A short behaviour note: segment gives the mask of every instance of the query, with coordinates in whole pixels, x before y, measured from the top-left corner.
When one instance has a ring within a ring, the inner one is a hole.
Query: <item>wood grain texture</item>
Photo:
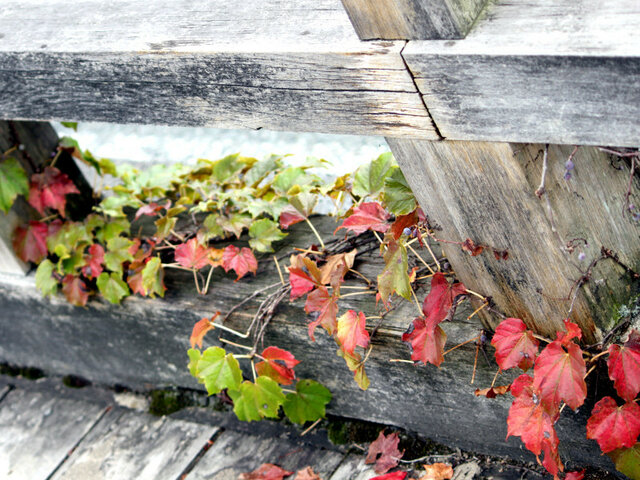
[[[131,478],[138,478],[142,480],[154,480],[160,478],[174,479],[178,477],[216,432],[215,428],[178,420],[170,420],[165,417],[160,418],[119,408],[114,408],[108,412],[83,440],[51,478],[70,480],[84,480],[88,478],[99,480]]]
[[[438,236],[446,240],[463,241],[469,237],[475,242],[510,252],[508,261],[496,260],[490,250],[477,257],[470,257],[456,245],[442,245],[459,279],[469,288],[490,296],[502,312],[509,316],[521,318],[537,332],[554,338],[569,310],[575,286],[593,259],[598,258],[602,247],[613,250],[626,265],[635,266],[640,258],[639,226],[623,209],[629,174],[627,165],[620,162],[614,164],[608,156],[592,147],[579,148],[574,160],[576,167],[570,180],[564,180],[564,165],[572,150],[569,146],[550,146],[546,187],[551,211],[547,209],[546,198],[539,199],[534,193],[541,181],[543,146],[535,145],[470,142],[411,142],[387,139],[403,170],[412,172],[407,178],[425,212],[439,227]],[[577,296],[571,318],[583,328],[588,343],[599,338],[602,331],[611,328],[616,306],[625,303],[634,291],[630,277],[613,260],[604,260],[597,264],[589,280]],[[571,241],[576,248],[572,254],[566,246]],[[578,260],[579,251],[585,254],[585,260]],[[497,318],[486,320],[495,326]]]
[[[239,5],[221,0],[176,3],[166,0],[146,5],[130,0],[106,3],[96,0],[84,0],[71,5],[63,0],[49,2],[9,0],[0,7],[0,118],[89,120],[125,123],[221,127],[365,134],[383,134],[437,138],[428,115],[400,55],[403,42],[363,43],[357,38],[339,0],[291,2],[276,0],[243,2]],[[69,22],[69,18],[83,18],[80,24]]]
[[[252,471],[264,463],[270,463],[275,464],[286,470],[295,472],[311,466],[316,474],[323,478],[328,478],[343,460],[343,455],[336,451],[330,451],[299,443],[294,439],[290,439],[287,435],[262,437],[227,431],[216,438],[214,443],[187,476],[186,480],[218,480],[237,479],[239,474]]]
[[[640,112],[640,52],[637,47],[640,42],[640,5],[634,0],[516,0],[487,6],[486,15],[464,40],[409,42],[403,54],[439,130],[446,139],[530,142],[570,144],[637,146],[640,142],[640,134],[635,120]]]
[[[487,0],[341,0],[359,37],[363,40],[381,39],[392,40],[396,39],[413,40],[454,39],[463,38],[468,32],[481,11],[486,4]]]
[[[30,365],[61,374],[73,373],[101,384],[121,384],[139,391],[166,384],[202,389],[186,370],[188,339],[195,321],[220,309],[223,313],[258,288],[279,281],[270,255],[259,260],[258,275],[234,283],[234,275],[214,274],[210,293],[205,296],[196,296],[190,272],[167,272],[166,282],[169,289],[164,299],[129,298],[120,307],[93,300],[86,308],[71,307],[61,298],[43,299],[34,288],[32,276],[16,281],[14,277],[0,276],[0,328],[3,333],[0,343],[0,361],[21,365]],[[307,330],[309,318],[303,311],[303,301],[284,302],[279,307],[266,333],[264,346],[276,345],[289,350],[303,362],[296,367],[298,377],[319,380],[334,393],[327,412],[342,416],[401,426],[442,443],[474,451],[531,459],[513,438],[506,442],[506,423],[495,419],[506,419],[510,398],[489,400],[473,396],[475,386],[470,386],[475,348],[472,343],[451,352],[442,368],[388,362],[396,358],[408,359],[410,354],[400,337],[416,315],[416,306],[409,302],[398,302],[397,308],[388,314],[372,341],[374,348],[365,368],[372,384],[366,392],[360,391],[341,358],[336,355],[337,345],[323,332],[317,332],[315,344],[309,340]],[[466,303],[458,308],[455,320],[444,325],[450,347],[477,336],[481,327],[476,318],[466,320],[472,308]],[[292,234],[279,244],[277,253],[283,266],[293,247],[310,245],[315,237],[303,223],[292,226]],[[584,440],[567,451],[576,462],[607,464],[607,457],[598,455],[595,443]],[[349,309],[378,315],[373,295],[345,297],[340,306],[340,315]],[[246,329],[261,300],[256,299],[231,316],[226,325],[241,331]],[[375,248],[358,260],[357,269],[372,279],[381,271],[381,260]],[[584,414],[565,412],[568,428],[563,433],[583,440]],[[478,386],[489,386],[495,374],[495,364],[489,365],[481,354],[475,381]],[[336,226],[333,220],[314,217],[313,222],[326,240]],[[216,332],[210,332],[205,339],[205,347],[217,343]],[[428,285],[422,285],[416,292],[421,299],[428,292]],[[428,414],[416,405],[428,405]],[[350,278],[348,285],[362,284]],[[410,267],[419,262],[411,258]],[[244,352],[228,346],[229,351]]]
[[[47,478],[65,459],[68,454],[94,425],[104,413],[104,407],[86,402],[48,396],[38,392],[27,392],[23,390],[12,390],[0,404],[0,477],[9,480]]]

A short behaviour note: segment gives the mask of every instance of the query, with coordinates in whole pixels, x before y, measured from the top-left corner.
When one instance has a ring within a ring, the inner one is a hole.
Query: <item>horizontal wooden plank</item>
[[[128,298],[120,307],[93,300],[86,308],[71,307],[62,298],[42,299],[34,289],[32,277],[0,276],[0,329],[3,333],[0,343],[0,361],[37,367],[60,374],[73,373],[102,384],[121,384],[140,390],[168,384],[202,389],[186,370],[188,340],[193,324],[203,316],[209,316],[217,310],[226,311],[257,289],[279,280],[271,256],[260,259],[258,275],[235,283],[233,274],[214,273],[211,292],[205,296],[196,296],[190,272],[167,272],[166,282],[169,289],[164,299]],[[360,391],[341,358],[336,355],[337,343],[323,332],[317,332],[315,344],[308,339],[308,316],[304,313],[302,300],[292,303],[285,301],[279,306],[266,334],[264,345],[276,345],[289,350],[302,362],[295,368],[298,377],[317,379],[334,393],[327,412],[342,416],[401,426],[439,442],[474,451],[532,459],[514,438],[505,441],[509,398],[489,400],[473,396],[475,385],[470,385],[475,349],[472,343],[450,353],[441,368],[393,363],[389,359],[410,358],[409,348],[399,339],[416,315],[416,305],[399,300],[395,309],[387,315],[372,341],[374,346],[366,366],[372,384],[366,392]],[[597,454],[597,445],[583,438],[586,408],[575,414],[566,409],[560,422],[562,438],[575,437],[579,441],[566,451],[575,462],[606,464],[608,458]],[[476,318],[466,320],[472,308],[466,303],[459,308],[455,320],[444,325],[450,347],[478,335],[481,325]],[[278,254],[285,264],[292,247],[313,244],[313,235],[303,222],[292,227],[292,234],[280,244]],[[340,314],[351,308],[377,316],[383,307],[375,305],[375,295],[345,297],[340,306]],[[246,329],[261,300],[256,298],[226,320],[229,326],[241,331]],[[366,277],[375,278],[382,265],[373,236],[372,251],[362,255],[357,267]],[[475,380],[477,386],[489,386],[497,369],[480,355]],[[334,220],[315,217],[313,222],[326,240],[335,228]],[[216,344],[216,331],[206,336],[205,345]],[[417,291],[418,297],[426,294],[428,285],[423,284]],[[350,279],[348,285],[360,284],[356,279]],[[428,404],[428,411],[415,407]],[[411,259],[410,268],[420,262]]]
[[[360,42],[338,0],[291,2],[279,0],[244,2],[240,5],[227,1],[184,2],[179,6],[168,0],[143,5],[133,0],[123,0],[107,4],[97,0],[86,0],[70,4],[65,0],[23,2],[7,0],[0,7],[0,118],[51,120],[56,119],[239,128],[393,135],[438,139],[427,112],[400,55],[404,42]],[[83,18],[82,23],[68,21],[72,18]]]
[[[186,476],[186,480],[195,480],[236,479],[242,473],[253,471],[264,463],[275,464],[287,470],[296,472],[310,466],[322,478],[328,478],[343,460],[343,455],[336,451],[332,451],[298,443],[297,439],[291,439],[285,434],[278,436],[266,436],[262,437],[226,431],[216,438],[213,444],[199,460],[191,472]]]
[[[179,420],[171,420],[165,417],[160,418],[120,408],[114,408],[108,412],[83,440],[55,473],[51,479],[80,480],[91,478],[103,480],[129,478],[152,480],[159,478],[177,479],[216,432],[216,428]]]
[[[38,392],[30,392],[19,389],[10,392],[0,405],[0,477],[9,480],[48,478],[65,459],[68,454],[94,425],[104,413],[104,407],[83,401],[59,398]]]
[[[341,0],[360,38],[364,40],[379,39],[394,39],[417,40],[463,38],[468,32],[487,1],[482,0]]]
[[[640,112],[640,4],[634,0],[516,0],[498,3],[487,8],[486,15],[464,40],[410,42],[402,52],[439,130],[446,139],[635,146],[640,145],[640,133],[636,120]]]

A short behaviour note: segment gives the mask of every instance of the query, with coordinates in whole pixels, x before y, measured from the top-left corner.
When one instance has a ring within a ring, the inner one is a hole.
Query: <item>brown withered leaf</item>
[[[323,285],[330,284],[332,273],[338,269],[344,269],[340,272],[342,277],[353,265],[358,250],[355,249],[350,252],[334,255],[328,257],[325,264],[320,269],[321,277],[320,275],[320,280]]]
[[[320,476],[315,473],[311,467],[306,467],[305,469],[301,470],[298,471],[294,480],[322,480]]]
[[[501,250],[493,249],[494,257],[498,260],[508,260],[509,256],[509,254],[508,250]]]
[[[488,398],[494,398],[499,395],[504,395],[510,391],[511,385],[502,385],[504,386],[499,386],[482,389],[476,389],[474,393],[476,397],[477,396],[484,396]]]
[[[462,250],[468,252],[472,256],[476,256],[482,253],[484,249],[484,246],[477,244],[471,239],[467,238],[461,245]]]
[[[451,465],[442,463],[435,463],[431,465],[422,465],[425,470],[425,475],[419,478],[419,480],[445,480],[453,478],[453,469]]]
[[[393,433],[385,437],[383,429],[378,437],[369,447],[365,463],[368,464],[375,463],[374,471],[378,474],[382,474],[397,466],[405,451],[400,452],[398,448],[399,440],[398,433]]]

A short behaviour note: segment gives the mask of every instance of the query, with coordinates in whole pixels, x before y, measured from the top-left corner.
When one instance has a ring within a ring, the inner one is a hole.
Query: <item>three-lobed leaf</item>
[[[539,341],[534,338],[533,333],[527,329],[523,321],[517,318],[507,318],[500,323],[496,329],[491,344],[496,348],[495,357],[500,369],[505,370],[516,366],[526,371],[533,366],[538,352]]]
[[[357,345],[365,349],[369,344],[370,335],[366,329],[366,318],[363,312],[356,313],[354,310],[349,310],[337,320],[337,326],[336,337],[342,349],[349,354],[353,354]]]
[[[100,292],[105,299],[112,303],[117,304],[124,298],[130,294],[130,291],[128,286],[117,273],[112,273],[102,272],[97,280],[97,285]]]
[[[292,384],[295,377],[294,367],[300,362],[288,351],[273,346],[269,346],[259,355],[264,359],[255,365],[255,369],[259,376],[265,376],[269,377],[281,385],[288,385]]]
[[[242,473],[238,476],[238,480],[282,480],[295,472],[285,470],[276,465],[268,463],[264,463],[251,472]]]
[[[447,317],[456,297],[466,294],[466,287],[460,282],[449,284],[445,276],[440,272],[436,272],[432,278],[430,290],[423,303],[422,310],[427,320],[431,323],[439,323]]]
[[[13,248],[20,259],[26,262],[31,262],[38,263],[46,257],[48,252],[47,243],[47,237],[49,233],[49,229],[47,224],[39,221],[30,221],[26,227],[20,227],[16,228],[13,238]]]
[[[234,411],[239,420],[245,421],[260,420],[265,417],[272,418],[277,418],[279,407],[284,403],[285,397],[280,386],[275,381],[268,377],[257,377],[255,384],[246,380],[235,390],[229,389],[228,393],[234,402]]]
[[[305,379],[297,382],[296,387],[296,393],[287,393],[283,407],[285,415],[294,423],[303,424],[307,421],[315,421],[325,416],[325,409],[327,404],[331,401],[332,395],[328,389],[314,380]]]
[[[352,193],[358,197],[373,196],[377,195],[384,187],[386,177],[390,172],[391,167],[396,163],[391,152],[387,152],[380,155],[379,157],[367,164],[363,165],[357,169],[354,175]]]
[[[385,264],[383,271],[377,276],[379,294],[385,306],[388,306],[390,296],[395,292],[407,300],[411,300],[411,293],[410,278],[408,272],[408,258],[406,246],[402,243],[391,239],[387,244],[387,248],[383,256]]]
[[[210,395],[220,393],[223,389],[236,390],[240,387],[242,380],[242,374],[237,359],[231,354],[227,354],[225,350],[219,347],[210,347],[204,351],[198,361],[195,369],[197,378],[202,382]]]
[[[177,246],[174,253],[175,261],[183,267],[198,270],[209,264],[209,249],[201,245],[196,238],[191,238],[190,240]]]
[[[376,202],[368,202],[355,207],[352,212],[335,231],[334,234],[339,230],[344,228],[358,235],[368,230],[384,233],[391,227],[388,222],[389,216],[382,206]]]
[[[45,215],[45,208],[50,208],[59,212],[62,217],[65,217],[66,199],[67,194],[76,193],[80,193],[74,183],[70,180],[68,176],[56,168],[47,166],[42,173],[37,173],[32,175],[29,187],[29,204],[35,208],[40,214]]]
[[[607,453],[623,447],[629,448],[634,446],[640,434],[640,407],[635,402],[631,401],[619,406],[613,398],[607,396],[597,402],[593,409],[592,414],[587,423],[587,438],[594,439],[597,441],[603,453]]]
[[[56,293],[58,288],[58,282],[53,275],[56,266],[48,259],[46,259],[40,263],[36,271],[35,278],[36,287],[40,290],[45,297]]]
[[[233,245],[228,245],[224,250],[222,260],[222,265],[226,273],[227,271],[234,270],[237,275],[236,281],[240,279],[248,273],[251,272],[255,275],[257,271],[257,261],[253,253],[249,248],[245,247],[241,249]]]
[[[374,471],[379,474],[385,473],[392,468],[397,466],[404,453],[398,449],[399,439],[398,433],[393,433],[386,436],[383,429],[376,440],[370,444],[365,461],[366,464],[370,464],[375,463]]]
[[[412,191],[399,167],[394,167],[385,180],[385,184],[384,188],[383,197],[387,210],[396,215],[406,215],[416,209],[417,203]]]
[[[534,389],[540,391],[540,401],[550,408],[556,408],[562,401],[574,410],[583,404],[586,397],[587,388],[584,378],[586,374],[586,367],[581,348],[573,342],[564,347],[560,341],[556,340],[545,347],[536,360],[534,370]]]
[[[411,359],[415,361],[419,361],[425,364],[430,363],[438,367],[444,360],[444,347],[446,343],[447,335],[438,324],[423,318],[415,318],[409,328],[402,336],[402,341],[409,343],[412,349]]]
[[[273,252],[272,243],[279,241],[286,237],[287,233],[282,232],[278,227],[277,223],[268,219],[261,219],[252,223],[249,229],[249,234],[250,238],[249,243],[252,249],[261,252]]]
[[[608,368],[609,376],[613,382],[617,392],[620,397],[627,401],[631,401],[637,396],[640,391],[640,334],[635,329],[630,333],[628,341],[623,346],[615,345],[611,345],[609,349]]]
[[[315,341],[314,331],[317,326],[322,326],[332,336],[337,328],[337,318],[338,308],[339,290],[334,289],[331,295],[327,288],[323,286],[315,289],[308,294],[305,304],[305,312],[310,313],[317,312],[315,319],[309,323],[308,329],[308,333],[311,340]]]

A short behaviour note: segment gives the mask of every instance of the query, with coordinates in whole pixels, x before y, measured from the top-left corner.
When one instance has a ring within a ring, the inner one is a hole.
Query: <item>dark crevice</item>
[[[218,437],[226,430],[220,427],[210,438],[207,442],[199,451],[193,459],[189,463],[177,478],[176,480],[184,480],[187,476],[193,469],[209,449],[213,446]]]

